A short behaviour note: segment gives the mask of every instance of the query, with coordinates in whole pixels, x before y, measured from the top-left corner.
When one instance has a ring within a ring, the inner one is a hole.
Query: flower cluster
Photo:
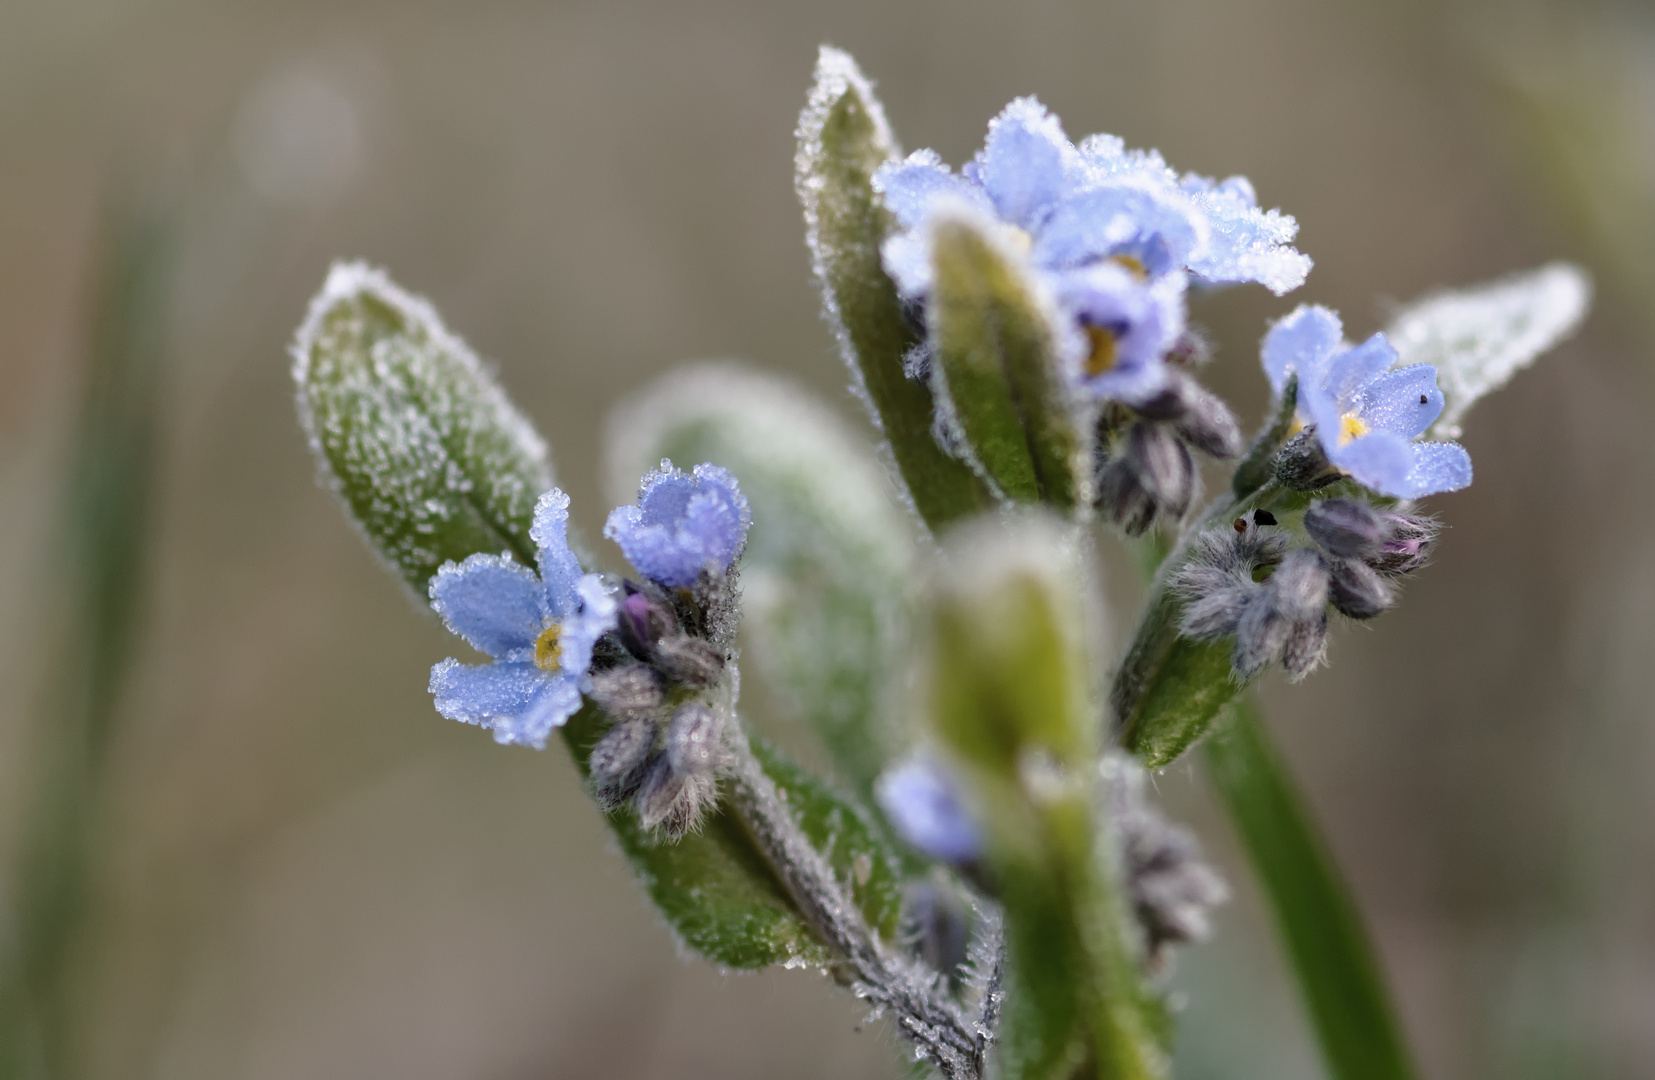
[[[1376,509],[1364,501],[1341,498],[1314,501],[1304,514],[1302,527],[1314,543],[1290,549],[1290,535],[1270,512],[1259,510],[1235,521],[1231,530],[1207,530],[1193,538],[1191,558],[1178,570],[1173,585],[1184,601],[1180,630],[1193,640],[1210,641],[1233,637],[1232,675],[1243,684],[1279,660],[1293,681],[1303,679],[1325,656],[1329,607],[1352,619],[1370,619],[1397,603],[1396,579],[1423,567],[1434,543],[1436,527],[1429,519]]]
[[[726,762],[724,721],[708,693],[721,686],[739,618],[733,580],[751,519],[747,503],[729,472],[704,463],[687,475],[665,462],[641,484],[638,505],[616,508],[605,527],[643,579],[616,583],[582,571],[567,541],[568,496],[555,489],[541,496],[531,534],[538,546],[538,575],[505,556],[479,555],[443,566],[430,585],[431,603],[451,630],[494,660],[477,668],[449,658],[434,666],[430,688],[441,715],[490,729],[498,741],[543,748],[552,729],[560,727],[590,698],[613,723],[588,756],[594,794],[607,809],[632,801],[645,827],[675,838],[692,828],[715,800],[717,772]]]
[[[1205,353],[1199,338],[1187,330],[1186,294],[1191,287],[1258,281],[1279,294],[1301,285],[1312,263],[1289,245],[1298,228],[1291,217],[1259,208],[1251,186],[1242,176],[1221,181],[1173,171],[1157,152],[1128,150],[1116,136],[1094,135],[1073,146],[1058,121],[1031,97],[1013,101],[991,124],[984,149],[956,175],[930,150],[882,167],[873,179],[901,228],[883,244],[884,264],[907,302],[923,308],[932,285],[931,223],[943,214],[969,214],[1010,239],[1009,248],[1025,252],[1027,277],[1052,302],[1059,366],[1077,398],[1104,407],[1094,434],[1098,507],[1132,533],[1142,532],[1160,514],[1181,517],[1197,493],[1192,448],[1219,458],[1235,457],[1241,447],[1240,432],[1227,406],[1197,385],[1187,369]],[[923,352],[909,368],[923,377],[935,377]],[[945,432],[944,444],[959,445],[961,436]]]

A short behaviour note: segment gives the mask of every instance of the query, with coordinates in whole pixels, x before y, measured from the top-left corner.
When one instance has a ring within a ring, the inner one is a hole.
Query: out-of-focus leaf
[[[1301,799],[1269,743],[1255,706],[1245,697],[1235,705],[1233,722],[1206,744],[1206,763],[1264,888],[1312,1018],[1330,1074],[1338,1080],[1408,1080],[1414,1075],[1377,963],[1356,908]]]
[[[932,437],[933,401],[927,386],[906,376],[902,359],[920,340],[917,328],[904,316],[899,295],[881,264],[880,245],[891,230],[891,217],[872,187],[873,171],[899,153],[881,107],[870,85],[847,53],[823,47],[810,96],[799,120],[795,183],[803,208],[814,270],[823,294],[825,314],[872,416],[881,429],[919,515],[934,529],[993,504],[992,494],[968,466],[945,453]]]
[[[371,547],[424,599],[429,579],[443,563],[480,552],[508,552],[533,567],[536,547],[528,535],[536,499],[554,484],[545,445],[466,345],[447,331],[431,306],[397,287],[382,273],[361,264],[338,264],[315,299],[292,347],[299,413],[324,481],[338,494]]]
[[[1479,398],[1505,385],[1518,372],[1575,331],[1591,304],[1592,281],[1583,269],[1563,261],[1475,287],[1433,294],[1408,305],[1392,321],[1386,334],[1400,354],[1400,364],[1430,363],[1437,367],[1439,384],[1447,401],[1443,412],[1431,430],[1436,438],[1457,438],[1463,416]]]
[[[752,507],[753,524],[743,560],[744,652],[786,709],[810,722],[825,741],[840,779],[865,802],[896,741],[887,729],[888,690],[900,658],[908,615],[908,579],[915,538],[911,520],[894,501],[885,475],[867,444],[831,412],[783,380],[729,365],[705,365],[671,374],[623,405],[610,419],[606,469],[612,498],[629,501],[640,475],[666,457],[685,466],[708,460],[732,470]]]
[[[1074,506],[1084,469],[1080,424],[1058,374],[1050,320],[1017,257],[992,235],[993,224],[963,209],[959,214],[942,216],[931,224],[934,288],[928,306],[933,344],[947,392],[947,403],[981,465],[1009,497],[1026,502],[1042,501],[1062,509]]]
[[[1074,532],[1047,518],[1014,521],[986,520],[950,537],[929,593],[927,663],[922,679],[934,725],[964,781],[984,834],[984,860],[1005,908],[1008,998],[999,1041],[1002,1076],[1065,1080],[1081,1075],[1136,1080],[1167,1075],[1160,1013],[1140,974],[1111,860],[1099,851],[1095,713],[1088,702],[1086,621],[1080,581],[1084,580]]]

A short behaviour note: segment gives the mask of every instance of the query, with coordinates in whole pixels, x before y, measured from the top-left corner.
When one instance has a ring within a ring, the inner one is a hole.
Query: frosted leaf
[[[401,290],[382,272],[359,263],[335,264],[298,332],[291,350],[299,414],[317,461],[321,481],[338,494],[368,543],[423,598],[428,580],[442,564],[480,552],[509,553],[525,566],[534,566],[535,544],[529,535],[536,499],[554,483],[545,445],[468,347],[446,329],[430,304]]]
[[[968,466],[945,453],[930,436],[933,405],[927,386],[908,377],[902,360],[921,340],[882,264],[880,249],[895,222],[871,184],[874,171],[900,153],[873,88],[848,54],[825,46],[820,52],[813,86],[798,124],[795,183],[804,214],[813,271],[822,292],[823,311],[851,374],[852,388],[887,441],[887,449],[919,514],[934,527],[993,505],[992,496]]]
[[[1438,384],[1446,397],[1446,407],[1428,434],[1434,438],[1458,438],[1462,417],[1480,397],[1505,385],[1513,375],[1575,331],[1590,306],[1592,287],[1585,270],[1568,263],[1558,262],[1470,289],[1438,293],[1414,302],[1395,317],[1386,333],[1404,365],[1427,362],[1438,367]]]

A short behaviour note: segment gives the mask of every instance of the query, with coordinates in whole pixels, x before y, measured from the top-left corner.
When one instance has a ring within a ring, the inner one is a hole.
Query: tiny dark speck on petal
[[[1420,395],[1419,403],[1423,405],[1428,403],[1428,395],[1424,394]]]

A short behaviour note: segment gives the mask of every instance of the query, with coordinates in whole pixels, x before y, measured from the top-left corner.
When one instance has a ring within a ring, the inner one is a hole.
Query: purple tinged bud
[[[1364,562],[1348,559],[1335,559],[1331,565],[1329,598],[1337,610],[1348,617],[1361,620],[1375,617],[1395,604],[1397,599],[1397,588],[1384,576]]]
[[[674,715],[667,732],[665,755],[673,770],[683,776],[704,776],[713,774],[723,762],[724,756],[719,723],[716,714],[705,704],[694,702],[680,707]]]
[[[638,659],[648,661],[653,659],[656,645],[664,636],[679,633],[679,624],[677,616],[669,604],[635,588],[628,583],[628,594],[619,603],[617,628],[622,644]]]
[[[601,807],[607,811],[619,805],[638,791],[647,773],[654,753],[657,730],[654,724],[643,720],[626,720],[615,725],[601,738],[589,755],[588,766],[595,796]]]
[[[1434,547],[1438,526],[1433,520],[1399,514],[1385,514],[1388,534],[1381,545],[1380,551],[1366,560],[1375,569],[1387,574],[1396,575],[1407,574],[1419,569],[1427,562]]]
[[[1380,512],[1364,502],[1348,499],[1326,499],[1314,502],[1305,513],[1304,526],[1309,536],[1331,554],[1340,558],[1364,559],[1379,552],[1387,536],[1387,524]]]
[[[617,721],[647,718],[661,706],[664,698],[664,689],[660,675],[644,664],[630,663],[593,674],[589,696],[608,715]]]

